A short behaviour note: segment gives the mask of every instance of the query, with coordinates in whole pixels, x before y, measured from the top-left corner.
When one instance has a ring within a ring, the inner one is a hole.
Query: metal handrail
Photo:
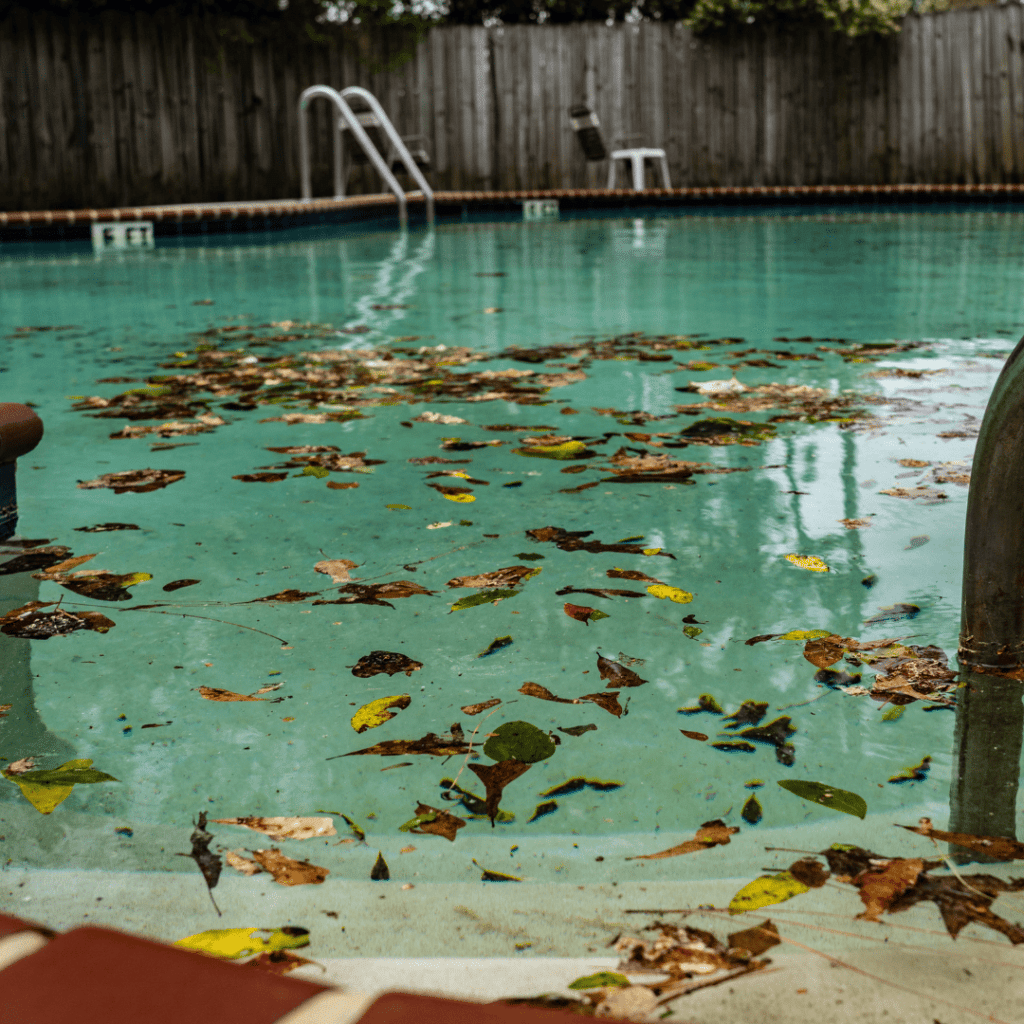
[[[299,146],[302,201],[310,201],[312,197],[309,134],[306,110],[310,101],[315,98],[326,98],[334,103],[340,115],[373,164],[390,190],[395,194],[398,205],[400,227],[404,229],[408,222],[406,196],[403,190],[344,98],[333,88],[317,84],[304,90],[299,99]],[[334,136],[335,198],[342,198],[344,190],[341,175],[342,158],[340,130]]]
[[[351,95],[361,98],[370,108],[399,158],[424,195],[426,210],[426,219],[428,224],[434,224],[434,196],[433,192],[409,151],[379,102],[374,95],[362,87],[352,86],[342,89],[340,96],[347,100]],[[339,139],[343,128],[339,121]]]

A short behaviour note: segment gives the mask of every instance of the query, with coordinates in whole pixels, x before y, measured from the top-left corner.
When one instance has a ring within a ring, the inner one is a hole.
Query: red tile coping
[[[0,939],[28,931],[37,932],[48,937],[53,936],[54,932],[44,926],[22,920],[8,915],[0,914]],[[5,1024],[1,1020],[0,1024]]]
[[[203,1020],[232,1024],[271,1024],[327,988],[321,985],[234,965],[197,953],[102,928],[82,927],[57,936],[47,946],[0,971],[0,1021],[4,1024],[133,1024],[181,1024]]]
[[[638,193],[628,189],[567,189],[500,191],[452,191],[435,193],[436,205],[486,203],[534,199],[671,198],[683,200],[746,199],[753,201],[784,198],[870,197],[931,196],[952,199],[957,197],[1024,196],[1024,184],[926,184],[852,185],[781,186],[735,186],[664,189],[650,188]],[[391,193],[347,197],[343,199],[285,200],[124,207],[101,209],[21,211],[0,212],[0,226],[67,225],[138,220],[173,222],[304,215],[369,206],[393,207],[397,202]],[[411,204],[423,203],[422,193],[413,192],[406,195]]]
[[[358,1020],[357,1024],[557,1024],[569,1016],[568,1012],[496,1003],[486,1004],[472,1003],[402,992],[388,992],[379,997]]]

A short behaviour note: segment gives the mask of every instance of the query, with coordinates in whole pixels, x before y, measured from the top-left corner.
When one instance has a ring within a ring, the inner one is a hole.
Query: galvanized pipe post
[[[1024,338],[1008,358],[990,396],[976,447],[966,514],[960,639],[958,657],[961,678],[954,743],[950,800],[950,830],[972,834],[1015,837],[1015,809],[1024,726],[1024,496]],[[957,860],[985,860],[955,846],[950,851]]]
[[[17,458],[33,450],[43,436],[43,423],[30,407],[17,403],[0,403],[0,541],[6,540],[14,535],[18,519],[15,472]]]

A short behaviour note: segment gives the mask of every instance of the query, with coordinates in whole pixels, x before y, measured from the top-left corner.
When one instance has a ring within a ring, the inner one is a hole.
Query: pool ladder
[[[342,132],[349,130],[387,186],[395,195],[398,205],[400,227],[404,229],[408,225],[407,195],[367,132],[366,128],[380,128],[387,137],[394,154],[417,184],[424,198],[428,226],[434,223],[434,195],[419,167],[378,101],[368,90],[355,86],[347,87],[340,92],[326,85],[315,85],[303,90],[299,100],[299,148],[302,201],[312,200],[310,152],[307,109],[312,99],[325,98],[333,103],[339,115],[333,140],[335,199],[344,198],[344,189]],[[370,108],[368,112],[355,113],[347,101],[349,97],[358,97]]]

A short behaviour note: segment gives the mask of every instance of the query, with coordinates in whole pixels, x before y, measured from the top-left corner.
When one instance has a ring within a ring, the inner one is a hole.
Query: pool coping
[[[638,204],[677,207],[720,205],[776,205],[782,203],[813,205],[844,203],[935,203],[1024,200],[1024,184],[902,184],[886,185],[862,184],[830,185],[739,186],[631,189],[572,189],[469,191],[444,191],[435,193],[435,205],[440,217],[500,209],[510,210],[527,200],[555,199],[567,209],[631,207]],[[89,237],[94,222],[153,221],[155,235],[283,229],[318,222],[355,222],[387,216],[398,205],[392,194],[367,194],[334,199],[288,199],[140,205],[102,208],[0,211],[0,241],[55,240]],[[424,203],[423,192],[407,193],[414,219],[419,216]]]

